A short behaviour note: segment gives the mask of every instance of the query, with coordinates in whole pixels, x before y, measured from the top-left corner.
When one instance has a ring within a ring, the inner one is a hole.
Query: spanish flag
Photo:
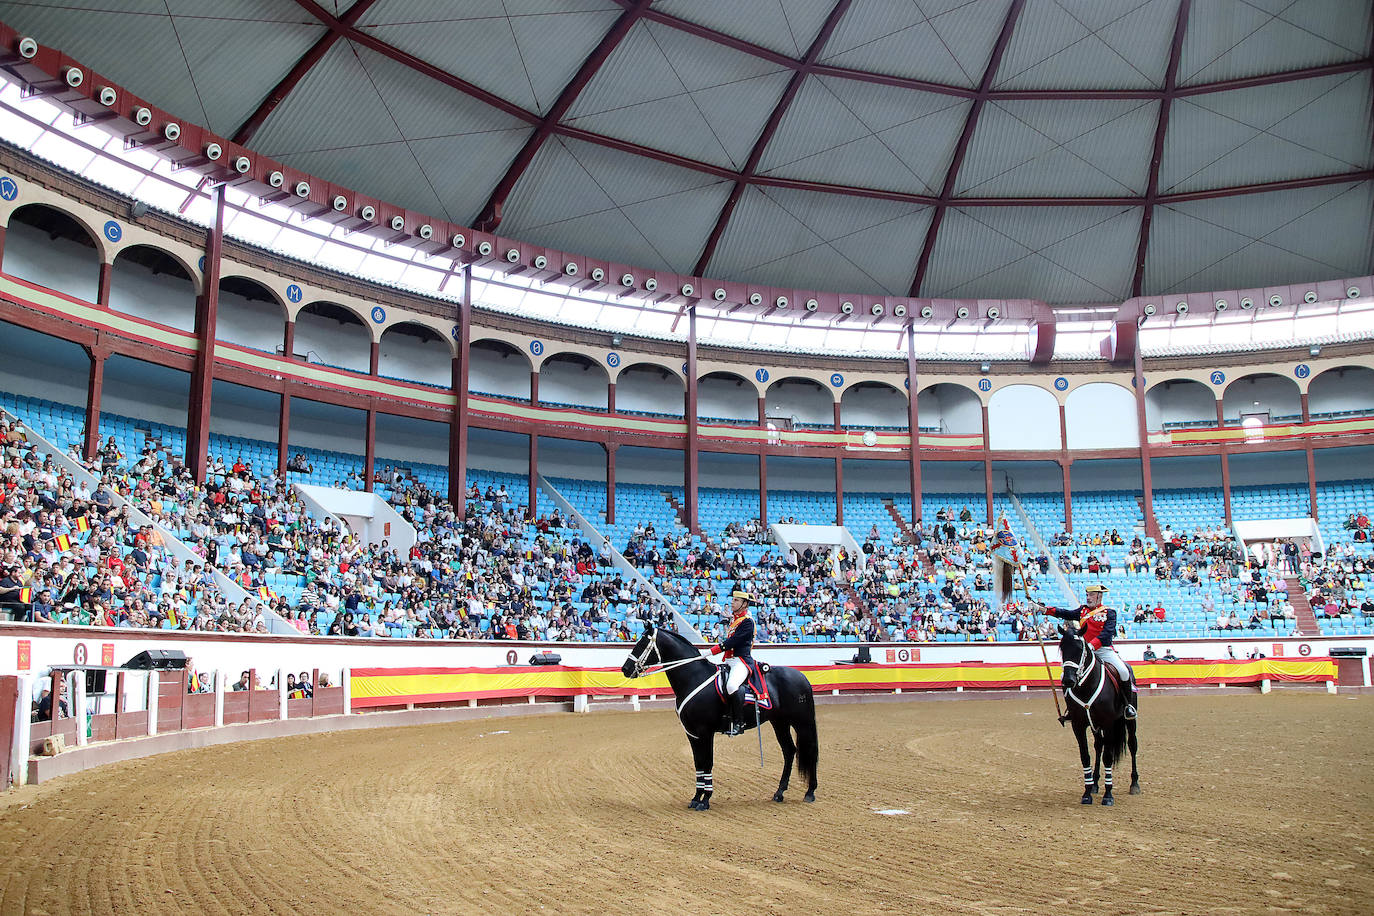
[[[261,586],[255,589],[257,595],[264,601],[270,601],[272,597],[270,590],[265,586]]]
[[[56,544],[59,551],[65,552],[71,549],[71,542],[69,536],[65,534],[58,534],[55,539]]]
[[[77,517],[75,520],[75,527],[78,532],[83,533],[89,530],[89,523],[86,516],[82,515]]]
[[[168,621],[173,628],[178,627],[178,620],[175,609],[169,606],[167,612]]]
[[[20,589],[19,597],[20,603],[32,603],[32,595],[33,589],[30,587],[24,587]]]

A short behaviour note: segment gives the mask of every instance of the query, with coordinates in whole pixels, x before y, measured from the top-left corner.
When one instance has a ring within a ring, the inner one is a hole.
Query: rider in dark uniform
[[[726,637],[721,643],[711,648],[711,655],[722,654],[730,670],[727,677],[727,691],[729,695],[731,724],[727,734],[736,735],[744,731],[744,690],[750,670],[754,664],[751,653],[755,635],[755,624],[749,613],[750,606],[757,603],[757,598],[749,592],[737,589],[732,594],[732,614]]]
[[[1122,684],[1128,686],[1130,697],[1126,710],[1126,718],[1135,718],[1138,701],[1138,693],[1133,672],[1111,645],[1117,628],[1116,610],[1103,605],[1102,597],[1107,591],[1107,587],[1097,584],[1089,584],[1085,590],[1086,596],[1085,603],[1074,609],[1044,607],[1045,612],[1051,616],[1079,623],[1079,632],[1100,662],[1112,666],[1116,671]]]

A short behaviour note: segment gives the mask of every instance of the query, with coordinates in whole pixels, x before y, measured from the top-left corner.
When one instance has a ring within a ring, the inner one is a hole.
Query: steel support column
[[[277,443],[278,447],[277,475],[285,482],[288,471],[290,419],[291,396],[284,392],[280,397],[279,423]]]
[[[1142,473],[1143,512],[1146,520],[1146,530],[1149,531],[1150,521],[1153,517],[1152,478],[1150,459],[1151,455],[1147,422],[1145,395],[1146,387],[1141,351],[1137,340],[1134,350],[1133,359],[1134,376],[1132,381],[1136,399],[1138,432]]]
[[[1066,407],[1060,402],[1059,407],[1059,418],[1061,441],[1061,453],[1060,460],[1063,476],[1064,504],[1065,531],[1069,533],[1073,532],[1071,493],[1071,476],[1070,472],[1071,460],[1068,453],[1067,438]]]
[[[527,506],[528,517],[532,520],[538,517],[538,485],[537,481],[538,471],[538,428],[529,433],[528,466],[527,472],[529,492]],[[537,407],[539,403],[539,371],[532,371],[530,375],[530,407]]]
[[[199,346],[192,375],[188,408],[187,462],[197,483],[205,482],[215,354],[218,294],[220,277],[225,204],[225,191],[223,184],[215,190],[215,221],[207,233],[203,291],[197,302],[195,333]]]
[[[90,360],[82,456],[88,460],[94,458],[99,448],[100,442],[99,422],[102,398],[104,365],[109,352],[102,348],[95,347],[86,349]]]
[[[295,326],[295,320],[288,320],[285,324],[283,338],[282,355],[288,359],[293,359],[295,355],[294,350]]]
[[[97,294],[97,304],[103,308],[109,308],[113,264],[102,262],[99,267]]]
[[[606,490],[605,494],[606,516],[607,525],[614,525],[616,513],[616,453],[618,448],[617,444],[606,444]]]
[[[455,355],[451,363],[451,386],[454,397],[454,406],[449,425],[449,500],[458,519],[465,518],[466,483],[468,452],[467,442],[468,426],[468,404],[467,400],[470,348],[471,316],[471,268],[465,267],[463,273],[463,287],[462,300],[459,306],[459,331]]]
[[[687,431],[687,440],[684,461],[684,490],[685,500],[684,511],[687,528],[694,533],[698,533],[698,475],[699,471],[698,410],[698,366],[696,310],[694,305],[687,308],[688,327],[686,357],[686,388],[684,409]]]
[[[844,526],[844,511],[843,507],[844,487],[843,450],[841,449],[834,459],[835,465],[836,511],[835,524]],[[833,405],[833,429],[838,434],[842,432],[842,403],[837,399]]]
[[[377,414],[375,408],[369,408],[366,412],[365,435],[364,478],[364,492],[373,493],[376,451],[376,418]]]
[[[768,525],[767,451],[767,445],[760,445],[758,457],[759,465],[759,521],[762,528],[766,529]],[[757,408],[758,424],[761,429],[767,430],[766,407],[766,398],[761,396],[757,400]]]
[[[616,382],[610,381],[607,387],[607,412],[613,415],[616,413]]]
[[[908,424],[910,441],[909,454],[909,467],[912,510],[912,527],[919,530],[922,520],[922,490],[919,435],[919,424],[918,383],[914,342],[914,328],[908,328],[907,337],[907,372]]]
[[[1220,444],[1219,449],[1219,455],[1221,464],[1222,484],[1224,500],[1224,516],[1225,524],[1229,527],[1232,523],[1232,505],[1228,456],[1225,444]],[[1219,428],[1224,426],[1223,401],[1219,398],[1216,402],[1216,410],[1217,424]]]
[[[1318,520],[1314,450],[1310,440],[1305,440],[1305,451],[1308,481],[1310,514],[1314,521]],[[1306,426],[1310,421],[1310,408],[1309,393],[1305,391],[1300,393],[1301,412],[1302,422]]]
[[[984,454],[985,476],[986,518],[988,525],[994,525],[994,500],[992,484],[992,473],[990,449],[990,435],[988,406],[984,402],[981,406],[982,430],[982,438]]]

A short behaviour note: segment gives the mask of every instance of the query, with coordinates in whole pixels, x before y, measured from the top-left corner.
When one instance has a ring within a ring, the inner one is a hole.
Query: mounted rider
[[[1138,702],[1138,693],[1132,669],[1121,658],[1112,645],[1117,626],[1116,610],[1103,605],[1103,596],[1108,590],[1106,586],[1094,583],[1087,586],[1085,603],[1074,609],[1044,607],[1045,612],[1054,617],[1079,623],[1079,634],[1094,651],[1096,658],[1101,662],[1112,666],[1118,674],[1121,684],[1129,688],[1130,693],[1125,715],[1128,719],[1135,719]]]
[[[711,647],[711,655],[722,654],[729,668],[726,687],[730,703],[729,710],[731,722],[727,735],[737,735],[745,731],[744,712],[744,698],[745,686],[754,663],[751,653],[755,636],[755,624],[749,612],[751,607],[760,603],[752,593],[739,589],[732,591],[732,614],[725,638],[717,645]]]

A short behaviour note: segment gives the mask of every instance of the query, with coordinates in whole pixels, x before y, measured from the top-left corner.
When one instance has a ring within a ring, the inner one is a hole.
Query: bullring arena
[[[1367,764],[1374,700],[1374,11],[1369,4],[1227,0],[917,0],[502,0],[218,0],[214,3],[0,3],[0,861],[0,913],[480,913],[669,911],[721,913],[1368,913],[1374,896],[1374,785]]]

